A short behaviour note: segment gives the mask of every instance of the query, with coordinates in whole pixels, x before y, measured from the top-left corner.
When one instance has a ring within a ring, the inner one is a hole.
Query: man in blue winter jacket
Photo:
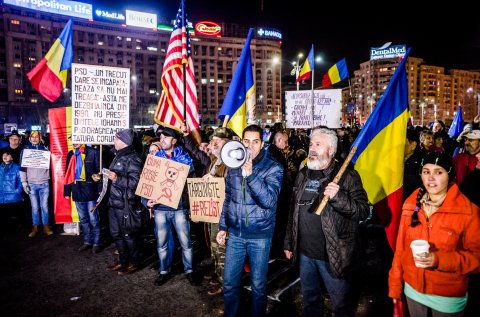
[[[251,316],[264,316],[266,312],[267,298],[266,290],[269,254],[275,225],[276,207],[283,177],[283,167],[277,162],[271,159],[264,149],[262,139],[263,131],[258,125],[250,125],[243,130],[243,144],[250,153],[250,157],[240,169],[229,169],[226,178],[226,194],[219,225],[220,230],[217,235],[217,242],[221,245],[225,245],[228,230],[228,242],[226,248],[224,275],[224,300],[225,316],[234,316],[238,314],[240,304],[241,282],[242,271],[247,256],[250,264],[250,278],[252,290],[251,311]]]

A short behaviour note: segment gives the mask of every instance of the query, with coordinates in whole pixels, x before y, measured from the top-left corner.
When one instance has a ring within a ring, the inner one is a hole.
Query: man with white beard
[[[323,316],[323,293],[328,292],[330,296],[334,316],[354,316],[356,307],[353,294],[352,275],[357,263],[356,259],[359,222],[367,218],[369,211],[368,200],[359,175],[355,170],[347,169],[338,184],[331,182],[341,167],[334,159],[337,148],[337,136],[335,132],[326,128],[315,128],[310,135],[309,155],[306,167],[299,171],[295,181],[293,194],[290,206],[290,212],[284,246],[285,255],[289,259],[293,258],[299,262],[301,285],[304,304],[303,316]],[[315,213],[321,201],[326,194],[330,200],[319,216]]]

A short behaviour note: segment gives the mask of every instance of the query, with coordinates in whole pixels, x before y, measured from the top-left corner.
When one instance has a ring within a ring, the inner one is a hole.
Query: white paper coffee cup
[[[410,245],[413,255],[415,261],[416,256],[417,257],[421,257],[426,255],[429,251],[430,246],[427,240],[413,240]],[[414,264],[418,267],[425,267],[421,264],[417,264],[416,260]]]

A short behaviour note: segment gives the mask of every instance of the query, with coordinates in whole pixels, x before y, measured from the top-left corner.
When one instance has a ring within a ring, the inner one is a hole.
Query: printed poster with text
[[[155,156],[149,154],[145,162],[135,194],[142,197],[153,200],[159,203],[175,209],[178,208],[179,202],[183,191],[190,167],[191,166]]]
[[[94,65],[78,64],[73,63],[72,66],[72,143],[81,144],[112,144],[117,131],[129,128],[130,83],[130,68],[125,68],[111,67]]]
[[[219,221],[225,198],[225,179],[221,177],[216,178],[212,177],[207,179],[199,178],[188,178],[187,182],[191,214],[191,220],[197,222],[199,221],[213,223],[219,223]]]
[[[287,128],[300,128],[307,129],[318,126],[325,126],[331,128],[337,128],[341,127],[342,117],[341,111],[342,105],[341,89],[325,89],[321,90],[314,90],[312,95],[312,90],[294,91],[285,91],[285,115]],[[314,122],[312,122],[312,112],[314,116]]]

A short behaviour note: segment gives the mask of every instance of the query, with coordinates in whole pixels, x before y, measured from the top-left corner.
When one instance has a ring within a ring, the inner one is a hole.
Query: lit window
[[[18,20],[11,20],[11,24],[18,25],[20,25],[20,21]]]
[[[138,43],[141,43],[141,40],[140,39],[136,39],[137,44]]]
[[[102,46],[104,43],[105,42],[100,41],[99,40],[98,45]]]
[[[19,63],[14,63],[13,66],[15,68],[21,68],[21,64]]]
[[[137,45],[136,48],[137,50],[141,50],[141,46]]]
[[[121,36],[117,36],[118,41],[119,40],[122,40],[122,37]]]
[[[23,90],[21,89],[15,89],[15,93],[18,94],[23,94]]]
[[[155,47],[150,46],[146,48],[148,49],[146,50],[153,51],[157,51],[157,48]]]
[[[38,103],[38,99],[36,98],[31,98],[30,101],[32,103]]]
[[[202,85],[203,84],[207,84],[207,79],[203,78],[201,80]]]
[[[36,61],[36,58],[34,57],[29,57],[28,60],[31,61]]]
[[[131,40],[131,38],[127,37],[126,40],[128,42],[132,41]]]

